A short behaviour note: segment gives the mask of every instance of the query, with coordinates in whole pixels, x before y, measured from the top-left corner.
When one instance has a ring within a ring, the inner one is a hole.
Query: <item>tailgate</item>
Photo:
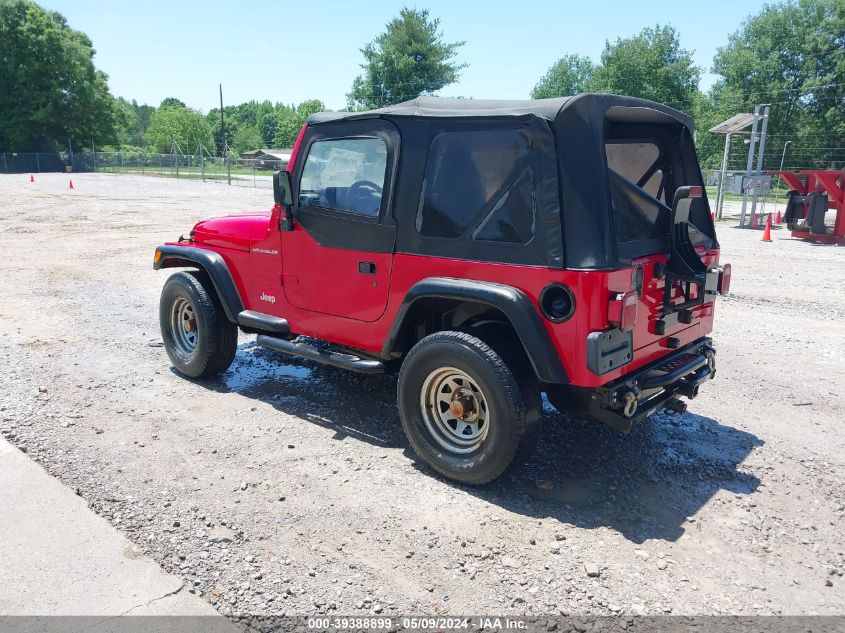
[[[685,330],[702,324],[706,325],[704,332],[709,332],[712,321],[714,298],[707,298],[703,304],[677,312],[664,313],[664,305],[666,282],[665,270],[667,259],[665,254],[642,257],[632,262],[632,274],[638,286],[642,278],[640,297],[638,304],[636,324],[633,333],[633,345],[635,351],[662,341],[666,342],[668,347],[669,340]],[[703,248],[699,254],[703,262],[709,267],[714,267],[718,261],[718,251],[705,252]],[[686,299],[681,285],[673,285],[671,297],[672,304],[680,304]]]

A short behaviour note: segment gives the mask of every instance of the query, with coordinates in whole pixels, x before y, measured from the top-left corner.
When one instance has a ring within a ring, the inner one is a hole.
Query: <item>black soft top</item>
[[[577,105],[579,110],[591,110],[603,117],[613,108],[639,108],[652,111],[651,115],[641,111],[637,117],[640,122],[649,116],[655,124],[673,119],[692,129],[693,121],[689,116],[665,105],[643,99],[600,93],[585,93],[575,96],[533,100],[493,100],[422,97],[377,109],[359,112],[323,112],[312,115],[306,120],[309,125],[366,118],[393,117],[437,118],[478,118],[495,117],[500,118],[533,116],[549,121],[555,121],[563,110]],[[631,116],[630,112],[623,114],[620,110],[619,117]],[[613,112],[608,118],[613,121]]]
[[[624,267],[633,255],[619,247],[605,146],[608,140],[649,138],[667,150],[676,184],[667,193],[669,201],[677,184],[703,185],[693,141],[693,119],[682,112],[656,102],[618,95],[586,93],[575,96],[536,100],[485,100],[424,97],[365,112],[328,112],[314,114],[307,119],[310,140],[348,125],[351,133],[368,126],[376,131],[384,121],[398,131],[406,148],[393,194],[398,220],[397,251],[452,257],[459,251],[465,258],[578,269],[610,269]],[[427,151],[437,134],[497,124],[518,125],[530,139],[536,197],[537,223],[536,237],[527,246],[499,246],[474,240],[468,230],[460,241],[421,234],[415,225],[427,162]],[[694,222],[716,241],[705,200],[690,212]],[[643,254],[665,250],[660,246],[648,247]]]

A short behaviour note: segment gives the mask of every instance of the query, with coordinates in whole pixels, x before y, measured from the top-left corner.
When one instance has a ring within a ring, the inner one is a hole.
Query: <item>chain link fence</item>
[[[248,159],[217,157],[204,154],[163,154],[139,152],[62,152],[58,153],[0,153],[0,173],[83,172],[95,172],[137,174],[150,176],[192,179],[224,183],[239,186],[272,188],[272,172],[286,167],[286,161],[266,158]]]

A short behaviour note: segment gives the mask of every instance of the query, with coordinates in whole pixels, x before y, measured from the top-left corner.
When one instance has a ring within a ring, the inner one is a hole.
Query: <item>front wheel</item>
[[[536,441],[541,417],[539,392],[530,367],[525,367],[519,355],[506,353],[508,346],[500,346],[498,351],[472,334],[455,331],[441,331],[426,337],[415,345],[404,360],[399,376],[398,393],[400,415],[405,433],[418,456],[438,472],[451,479],[467,484],[484,484],[497,478],[517,459],[527,457]]]
[[[237,343],[237,327],[228,320],[210,281],[204,272],[179,272],[169,277],[163,288],[160,303],[160,328],[165,349],[174,367],[180,374],[192,378],[206,378],[222,373],[229,367],[235,356]]]

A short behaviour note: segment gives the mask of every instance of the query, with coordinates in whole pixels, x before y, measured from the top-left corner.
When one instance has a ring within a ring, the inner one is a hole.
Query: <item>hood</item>
[[[271,212],[259,212],[261,213],[242,214],[209,219],[198,222],[192,230],[192,238],[194,242],[209,246],[233,249],[248,252],[250,248],[252,236],[256,227],[267,228]]]

